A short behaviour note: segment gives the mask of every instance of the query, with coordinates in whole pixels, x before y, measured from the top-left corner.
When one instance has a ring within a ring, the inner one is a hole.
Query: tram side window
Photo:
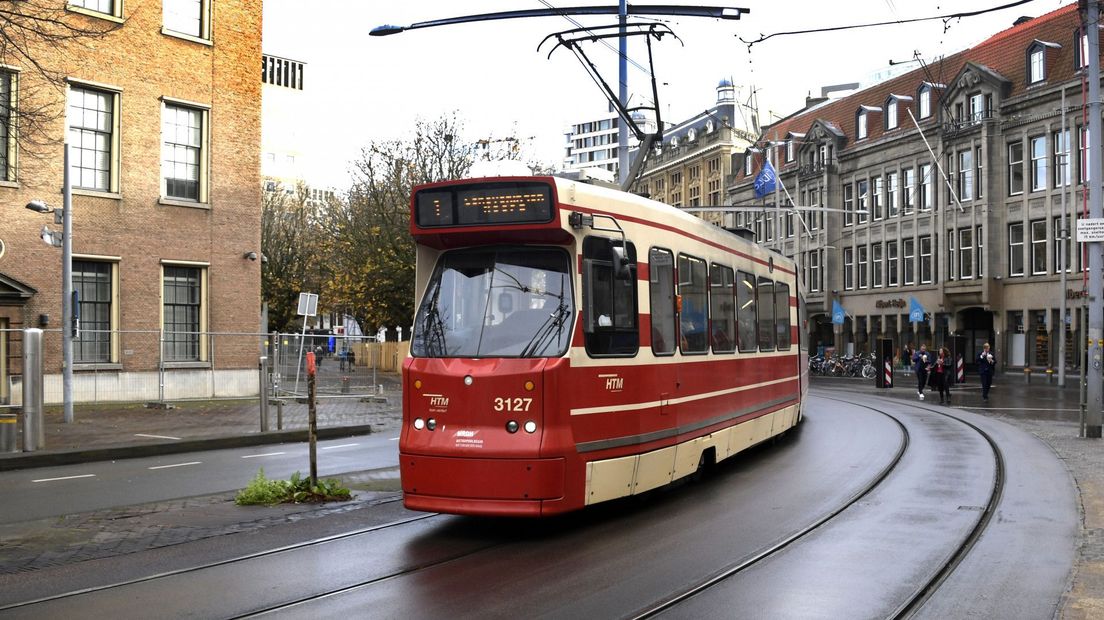
[[[735,329],[734,282],[734,270],[714,263],[710,268],[710,310],[711,328],[710,332],[712,349],[716,353],[726,353],[735,351],[736,345]]]
[[[612,355],[617,356],[634,356],[639,346],[639,335],[637,321],[636,282],[636,257],[635,246],[629,243],[623,248],[621,239],[612,239],[600,237],[586,237],[583,244],[583,310],[585,345],[588,354],[596,356]]]
[[[681,301],[681,308],[679,319],[681,349],[683,353],[707,353],[707,291],[706,264],[704,260],[691,256],[680,254],[678,260],[679,293]]]
[[[758,343],[760,351],[769,351],[774,349],[774,283],[768,278],[759,278],[757,289],[758,325]]]
[[[668,250],[652,248],[649,253],[650,316],[651,320],[651,344],[654,354],[670,354],[675,351],[676,333],[676,323],[674,281],[674,263],[672,253]]]
[[[740,352],[755,352],[757,347],[756,324],[756,281],[754,275],[739,271],[736,286],[736,297],[738,329],[738,347]]]
[[[790,308],[789,285],[781,282],[774,283],[775,293],[775,318],[777,349],[780,351],[785,350],[789,350],[791,345],[791,327]]]

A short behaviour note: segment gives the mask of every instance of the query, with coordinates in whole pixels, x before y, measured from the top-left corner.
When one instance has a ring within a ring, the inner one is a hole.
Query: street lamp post
[[[71,185],[69,161],[69,146],[67,141],[64,146],[63,163],[62,209],[52,208],[40,200],[33,200],[26,205],[27,209],[42,213],[54,213],[55,223],[63,226],[60,234],[51,231],[44,226],[41,234],[43,241],[53,246],[62,248],[62,319],[63,393],[64,421],[71,424],[74,420],[72,388],[73,382],[73,340],[76,330],[72,275],[72,226]]]

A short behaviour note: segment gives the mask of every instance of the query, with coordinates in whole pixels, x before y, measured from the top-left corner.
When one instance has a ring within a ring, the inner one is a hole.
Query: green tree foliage
[[[296,331],[302,325],[296,313],[299,292],[319,292],[331,276],[330,262],[326,259],[332,247],[332,240],[326,233],[323,222],[332,206],[309,200],[309,190],[303,185],[288,189],[270,180],[262,198],[262,250],[267,260],[262,267],[262,297],[269,307],[269,328],[280,331]]]

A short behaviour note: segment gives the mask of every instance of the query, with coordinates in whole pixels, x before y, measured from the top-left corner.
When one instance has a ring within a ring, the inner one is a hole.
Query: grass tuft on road
[[[289,480],[277,480],[265,478],[263,467],[249,484],[236,495],[235,500],[236,505],[264,505],[269,506],[282,503],[318,503],[330,501],[347,501],[352,499],[350,490],[342,485],[341,481],[336,479],[319,480],[317,485],[311,486],[309,477],[303,478],[299,472],[295,472]]]

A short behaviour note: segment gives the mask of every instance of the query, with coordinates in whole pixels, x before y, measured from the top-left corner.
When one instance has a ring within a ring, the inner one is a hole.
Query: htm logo
[[[610,391],[619,391],[623,389],[624,378],[615,376],[606,378],[606,389]]]
[[[427,395],[430,399],[430,403],[429,403],[431,407],[441,407],[448,408],[449,398],[441,395]]]

